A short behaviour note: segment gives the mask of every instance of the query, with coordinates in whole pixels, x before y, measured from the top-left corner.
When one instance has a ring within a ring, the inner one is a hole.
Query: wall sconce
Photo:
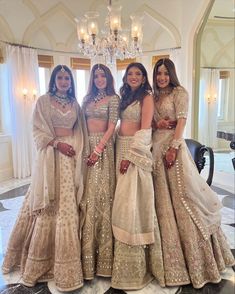
[[[208,94],[206,98],[207,98],[207,101],[209,105],[211,101],[211,96]]]
[[[26,99],[28,92],[28,91],[25,87],[22,91],[22,92],[24,99]]]
[[[34,88],[32,92],[33,94],[33,100],[35,101],[37,93],[37,90],[35,89]]]

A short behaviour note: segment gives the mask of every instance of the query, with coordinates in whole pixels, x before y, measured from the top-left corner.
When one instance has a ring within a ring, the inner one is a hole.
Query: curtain
[[[10,129],[12,137],[12,143],[13,165],[14,177],[20,179],[31,175],[33,154],[32,133],[32,120],[31,122],[33,108],[36,98],[37,93],[39,93],[38,70],[38,64],[37,51],[33,49],[16,46],[6,45],[6,57],[8,81],[9,112],[11,124]]]
[[[217,102],[219,82],[219,71],[215,69],[206,69],[202,68],[200,72],[200,78],[199,101],[199,117],[198,126],[199,131],[198,136],[200,143],[204,144],[213,148],[217,148]]]

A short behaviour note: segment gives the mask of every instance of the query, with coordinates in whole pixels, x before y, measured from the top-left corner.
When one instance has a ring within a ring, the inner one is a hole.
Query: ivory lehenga
[[[157,279],[161,286],[164,286],[163,264],[159,229],[155,211],[154,198],[154,193],[152,177],[152,155],[150,151],[152,139],[152,129],[137,131],[134,136],[117,136],[116,143],[116,171],[117,183],[112,214],[112,224],[115,241],[114,259],[111,286],[118,289],[133,290],[141,289],[155,278]],[[121,112],[121,120],[141,121],[141,106],[139,102],[134,102]],[[120,162],[127,159],[131,162],[125,175],[120,174]]]
[[[26,196],[14,227],[10,237],[7,250],[2,267],[3,273],[7,273],[19,267],[22,274],[22,283],[27,286],[33,287],[36,282],[45,281],[54,279],[58,289],[62,291],[70,291],[78,288],[83,285],[83,277],[81,263],[81,255],[79,229],[78,205],[83,192],[82,165],[83,139],[81,112],[79,106],[75,100],[73,103],[72,109],[63,115],[60,110],[51,105],[49,94],[39,97],[34,111],[33,120],[33,134],[37,150],[36,160],[32,178],[32,182]],[[66,156],[47,144],[56,137],[53,127],[60,127],[73,129],[75,135],[64,137],[57,137],[59,140],[72,145],[76,152],[76,156],[72,157]]]
[[[225,267],[234,265],[234,259],[220,226],[221,219],[219,211],[221,208],[221,204],[216,195],[199,174],[184,140],[182,139],[174,166],[167,170],[164,164],[164,156],[173,139],[174,134],[174,130],[162,129],[157,129],[153,134],[154,179],[156,198],[156,208],[162,240],[162,245],[165,277],[166,285],[170,286],[187,284],[192,283],[195,288],[199,288],[209,282],[216,283],[221,280],[220,273]],[[181,87],[177,87],[167,96],[160,103],[156,102],[155,113],[155,122],[168,116],[172,121],[182,117],[186,118],[188,109],[188,93]]]
[[[96,275],[106,277],[110,277],[112,273],[113,255],[113,239],[111,223],[111,212],[115,187],[115,175],[114,152],[114,137],[112,136],[106,144],[106,147],[98,161],[94,166],[88,168],[85,191],[80,207],[81,211],[81,219],[82,233],[81,237],[82,247],[82,266],[85,279],[93,279]],[[90,103],[85,107],[84,111],[86,119],[95,119],[102,120],[116,124],[119,117],[119,97],[114,95],[101,103]],[[91,153],[99,143],[105,133],[89,133],[89,147]]]

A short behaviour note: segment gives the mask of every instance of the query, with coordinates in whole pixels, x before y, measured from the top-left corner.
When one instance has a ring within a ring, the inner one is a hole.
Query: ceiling
[[[109,1],[105,0],[39,0],[0,0],[0,40],[7,42],[15,43],[50,50],[68,52],[77,52],[77,42],[76,23],[75,19],[83,15],[90,10],[95,10],[99,12],[99,27],[102,28],[107,14],[107,5]],[[128,30],[131,24],[130,15],[134,12],[138,12],[143,14],[144,18],[143,35],[144,33],[143,46],[144,51],[152,51],[164,48],[173,48],[181,45],[180,29],[181,27],[181,10],[184,0],[168,0],[167,2],[154,0],[113,0],[112,3],[119,2],[122,6],[122,28]],[[234,16],[234,0],[216,0],[209,18],[216,20],[213,16]],[[169,10],[169,2],[171,6]]]

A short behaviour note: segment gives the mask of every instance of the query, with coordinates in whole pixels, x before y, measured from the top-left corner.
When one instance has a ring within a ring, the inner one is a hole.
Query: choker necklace
[[[94,102],[96,103],[101,100],[105,97],[107,96],[106,91],[99,91],[97,95],[93,98]]]
[[[70,98],[66,95],[64,95],[54,94],[55,101],[59,104],[64,108],[71,102]]]
[[[172,91],[172,89],[170,88],[166,89],[159,89],[159,95],[169,95]]]

